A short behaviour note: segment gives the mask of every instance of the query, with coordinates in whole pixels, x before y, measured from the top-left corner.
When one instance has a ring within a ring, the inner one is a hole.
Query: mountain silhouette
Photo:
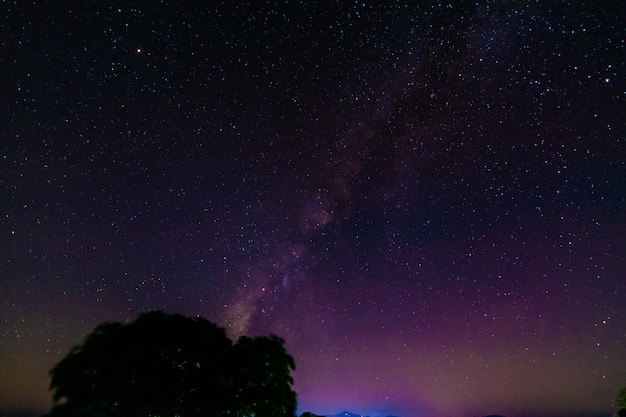
[[[381,416],[371,416],[360,414],[354,413],[347,411],[343,411],[337,414],[324,416],[325,417],[383,417]],[[498,415],[489,415],[485,416],[482,417],[504,417],[506,416]],[[399,417],[400,416],[389,415],[385,416],[384,417]]]
[[[343,411],[337,414],[324,416],[327,417],[382,417],[384,416],[371,416],[360,414],[354,413],[347,411]],[[398,417],[399,416],[390,415],[386,416],[383,417]]]

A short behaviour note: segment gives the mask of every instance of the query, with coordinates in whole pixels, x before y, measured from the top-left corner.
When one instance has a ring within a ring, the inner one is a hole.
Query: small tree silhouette
[[[129,324],[105,323],[98,326],[81,344],[75,347],[50,371],[54,405],[48,417],[101,416],[128,416],[193,417],[202,415],[238,417],[295,417],[296,396],[292,389],[293,380],[290,373],[295,367],[293,359],[286,351],[283,340],[276,336],[254,338],[242,338],[234,345],[223,329],[205,319],[166,314],[158,311],[143,314]]]

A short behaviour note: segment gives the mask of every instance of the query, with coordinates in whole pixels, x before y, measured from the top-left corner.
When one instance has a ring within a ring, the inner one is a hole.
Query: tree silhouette
[[[617,411],[615,415],[621,417],[626,416],[626,387],[624,387],[619,390],[615,400],[616,402],[616,407],[618,411]]]
[[[295,417],[296,396],[291,388],[293,381],[290,372],[296,368],[292,358],[286,351],[283,340],[276,336],[254,338],[241,338],[236,345],[226,336],[224,329],[204,319],[172,315],[157,311],[143,314],[129,324],[105,323],[98,326],[81,344],[74,347],[50,372],[54,405],[48,417],[101,416],[128,416],[191,417],[203,415],[230,417]]]
[[[270,338],[260,337],[252,339],[245,337],[240,338],[235,348],[235,355],[239,362],[241,371],[238,375],[238,401],[247,405],[238,416],[295,416],[296,410],[296,394],[291,389],[292,379],[289,371],[296,368],[292,357],[288,354],[284,346],[284,341],[276,336],[271,336]]]
[[[616,405],[618,409],[625,408],[626,408],[626,387],[624,387],[619,390],[617,395],[616,398]]]

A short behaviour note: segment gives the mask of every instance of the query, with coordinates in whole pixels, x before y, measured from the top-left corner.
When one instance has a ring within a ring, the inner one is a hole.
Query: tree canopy
[[[132,323],[107,322],[96,327],[81,344],[76,346],[50,371],[54,405],[48,417],[101,416],[131,416],[188,417],[206,415],[221,417],[294,417],[296,410],[296,395],[292,388],[291,371],[295,369],[294,359],[286,352],[283,340],[276,336],[251,338],[242,337],[235,344],[227,337],[224,329],[202,318],[190,318],[156,311],[142,314]]]
[[[618,392],[615,400],[616,404],[617,411],[616,415],[621,416],[626,416],[626,387],[622,387]]]

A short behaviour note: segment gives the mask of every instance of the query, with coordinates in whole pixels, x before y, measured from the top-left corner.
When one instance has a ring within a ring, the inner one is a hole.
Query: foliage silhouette
[[[618,409],[626,409],[626,387],[624,387],[619,390],[615,401],[616,401],[616,405]]]
[[[619,390],[615,399],[616,405],[617,410],[614,416],[619,417],[626,417],[626,387],[624,387]]]
[[[74,347],[50,372],[54,405],[48,417],[101,416],[126,416],[193,417],[201,415],[239,417],[294,417],[296,410],[296,395],[291,388],[293,381],[290,372],[296,368],[293,359],[286,351],[283,340],[276,336],[251,338],[243,337],[235,344],[227,337],[224,329],[202,318],[188,318],[156,311],[142,314],[130,324],[102,323],[81,344]]]

